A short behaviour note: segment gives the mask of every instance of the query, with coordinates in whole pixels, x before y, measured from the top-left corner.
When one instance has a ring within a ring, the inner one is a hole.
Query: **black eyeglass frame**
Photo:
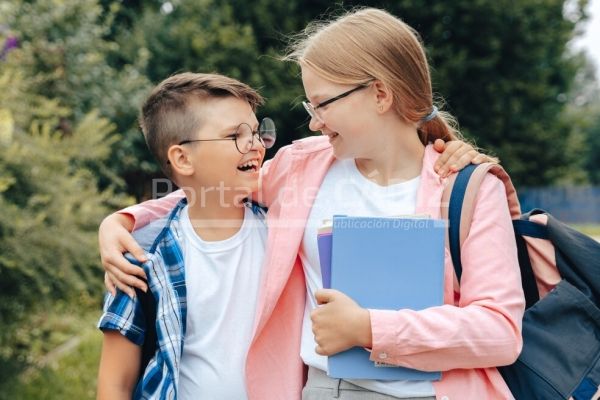
[[[371,82],[365,83],[360,85],[341,94],[324,101],[312,107],[315,110],[328,105],[336,101],[348,96],[356,91],[366,88],[370,85],[372,81]]]
[[[230,140],[235,141],[235,146],[239,153],[246,154],[251,150],[254,144],[254,137],[258,135],[259,143],[266,149],[273,147],[276,137],[276,131],[274,121],[270,118],[264,117],[259,124],[258,130],[253,130],[248,123],[240,123],[231,134],[237,136],[224,138],[206,139],[197,139],[185,140],[178,143],[178,145],[183,145],[196,142],[225,141]],[[252,132],[250,145],[245,152],[240,149],[237,139],[239,134],[238,131],[242,125],[248,126]],[[264,141],[267,131],[272,140]],[[271,127],[268,126],[270,122]]]

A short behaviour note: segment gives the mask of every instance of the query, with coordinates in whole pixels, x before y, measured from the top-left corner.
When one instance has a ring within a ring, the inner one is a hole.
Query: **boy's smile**
[[[201,188],[205,194],[214,191],[214,195],[227,203],[231,200],[258,190],[258,184],[260,168],[265,155],[265,149],[255,133],[258,129],[259,123],[251,107],[246,101],[233,97],[206,100],[202,105],[190,105],[202,109],[197,116],[202,122],[202,128],[192,136],[193,140],[215,140],[195,142],[186,147],[190,165],[190,172],[186,179],[185,185],[197,189]]]
[[[242,171],[247,173],[258,172],[260,167],[260,162],[259,158],[254,158],[243,162],[238,166],[238,170]]]

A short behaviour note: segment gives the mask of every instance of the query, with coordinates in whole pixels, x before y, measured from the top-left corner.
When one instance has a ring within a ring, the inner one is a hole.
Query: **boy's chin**
[[[246,186],[242,188],[238,188],[238,190],[236,190],[236,194],[235,197],[243,199],[244,198],[251,197],[253,193],[257,192],[258,190],[258,184],[251,186]]]
[[[258,175],[256,178],[248,179],[244,180],[243,184],[237,186],[237,190],[241,192],[245,192],[249,194],[257,191],[259,187],[259,182]]]

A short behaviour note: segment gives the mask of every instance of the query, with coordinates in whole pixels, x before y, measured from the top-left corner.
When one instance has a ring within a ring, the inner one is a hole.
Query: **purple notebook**
[[[317,240],[322,280],[323,288],[327,289],[331,288],[331,265],[332,243],[332,226],[320,228],[317,236]]]

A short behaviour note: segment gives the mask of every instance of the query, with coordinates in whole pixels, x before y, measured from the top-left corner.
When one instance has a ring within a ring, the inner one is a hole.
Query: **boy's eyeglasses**
[[[336,101],[348,96],[356,91],[363,89],[369,86],[372,81],[367,83],[360,85],[341,94],[324,101],[314,106],[310,102],[304,101],[302,103],[309,116],[323,122],[322,117],[318,114],[317,110],[322,107],[326,106]]]
[[[246,123],[241,123],[231,134],[224,138],[186,140],[179,142],[178,145],[182,145],[190,143],[199,142],[218,141],[231,140],[235,141],[236,149],[242,154],[247,154],[252,148],[254,144],[254,139],[257,135],[259,143],[265,148],[268,149],[274,145],[276,138],[276,129],[273,120],[269,118],[265,118],[261,120],[257,131],[253,131],[252,128]]]

